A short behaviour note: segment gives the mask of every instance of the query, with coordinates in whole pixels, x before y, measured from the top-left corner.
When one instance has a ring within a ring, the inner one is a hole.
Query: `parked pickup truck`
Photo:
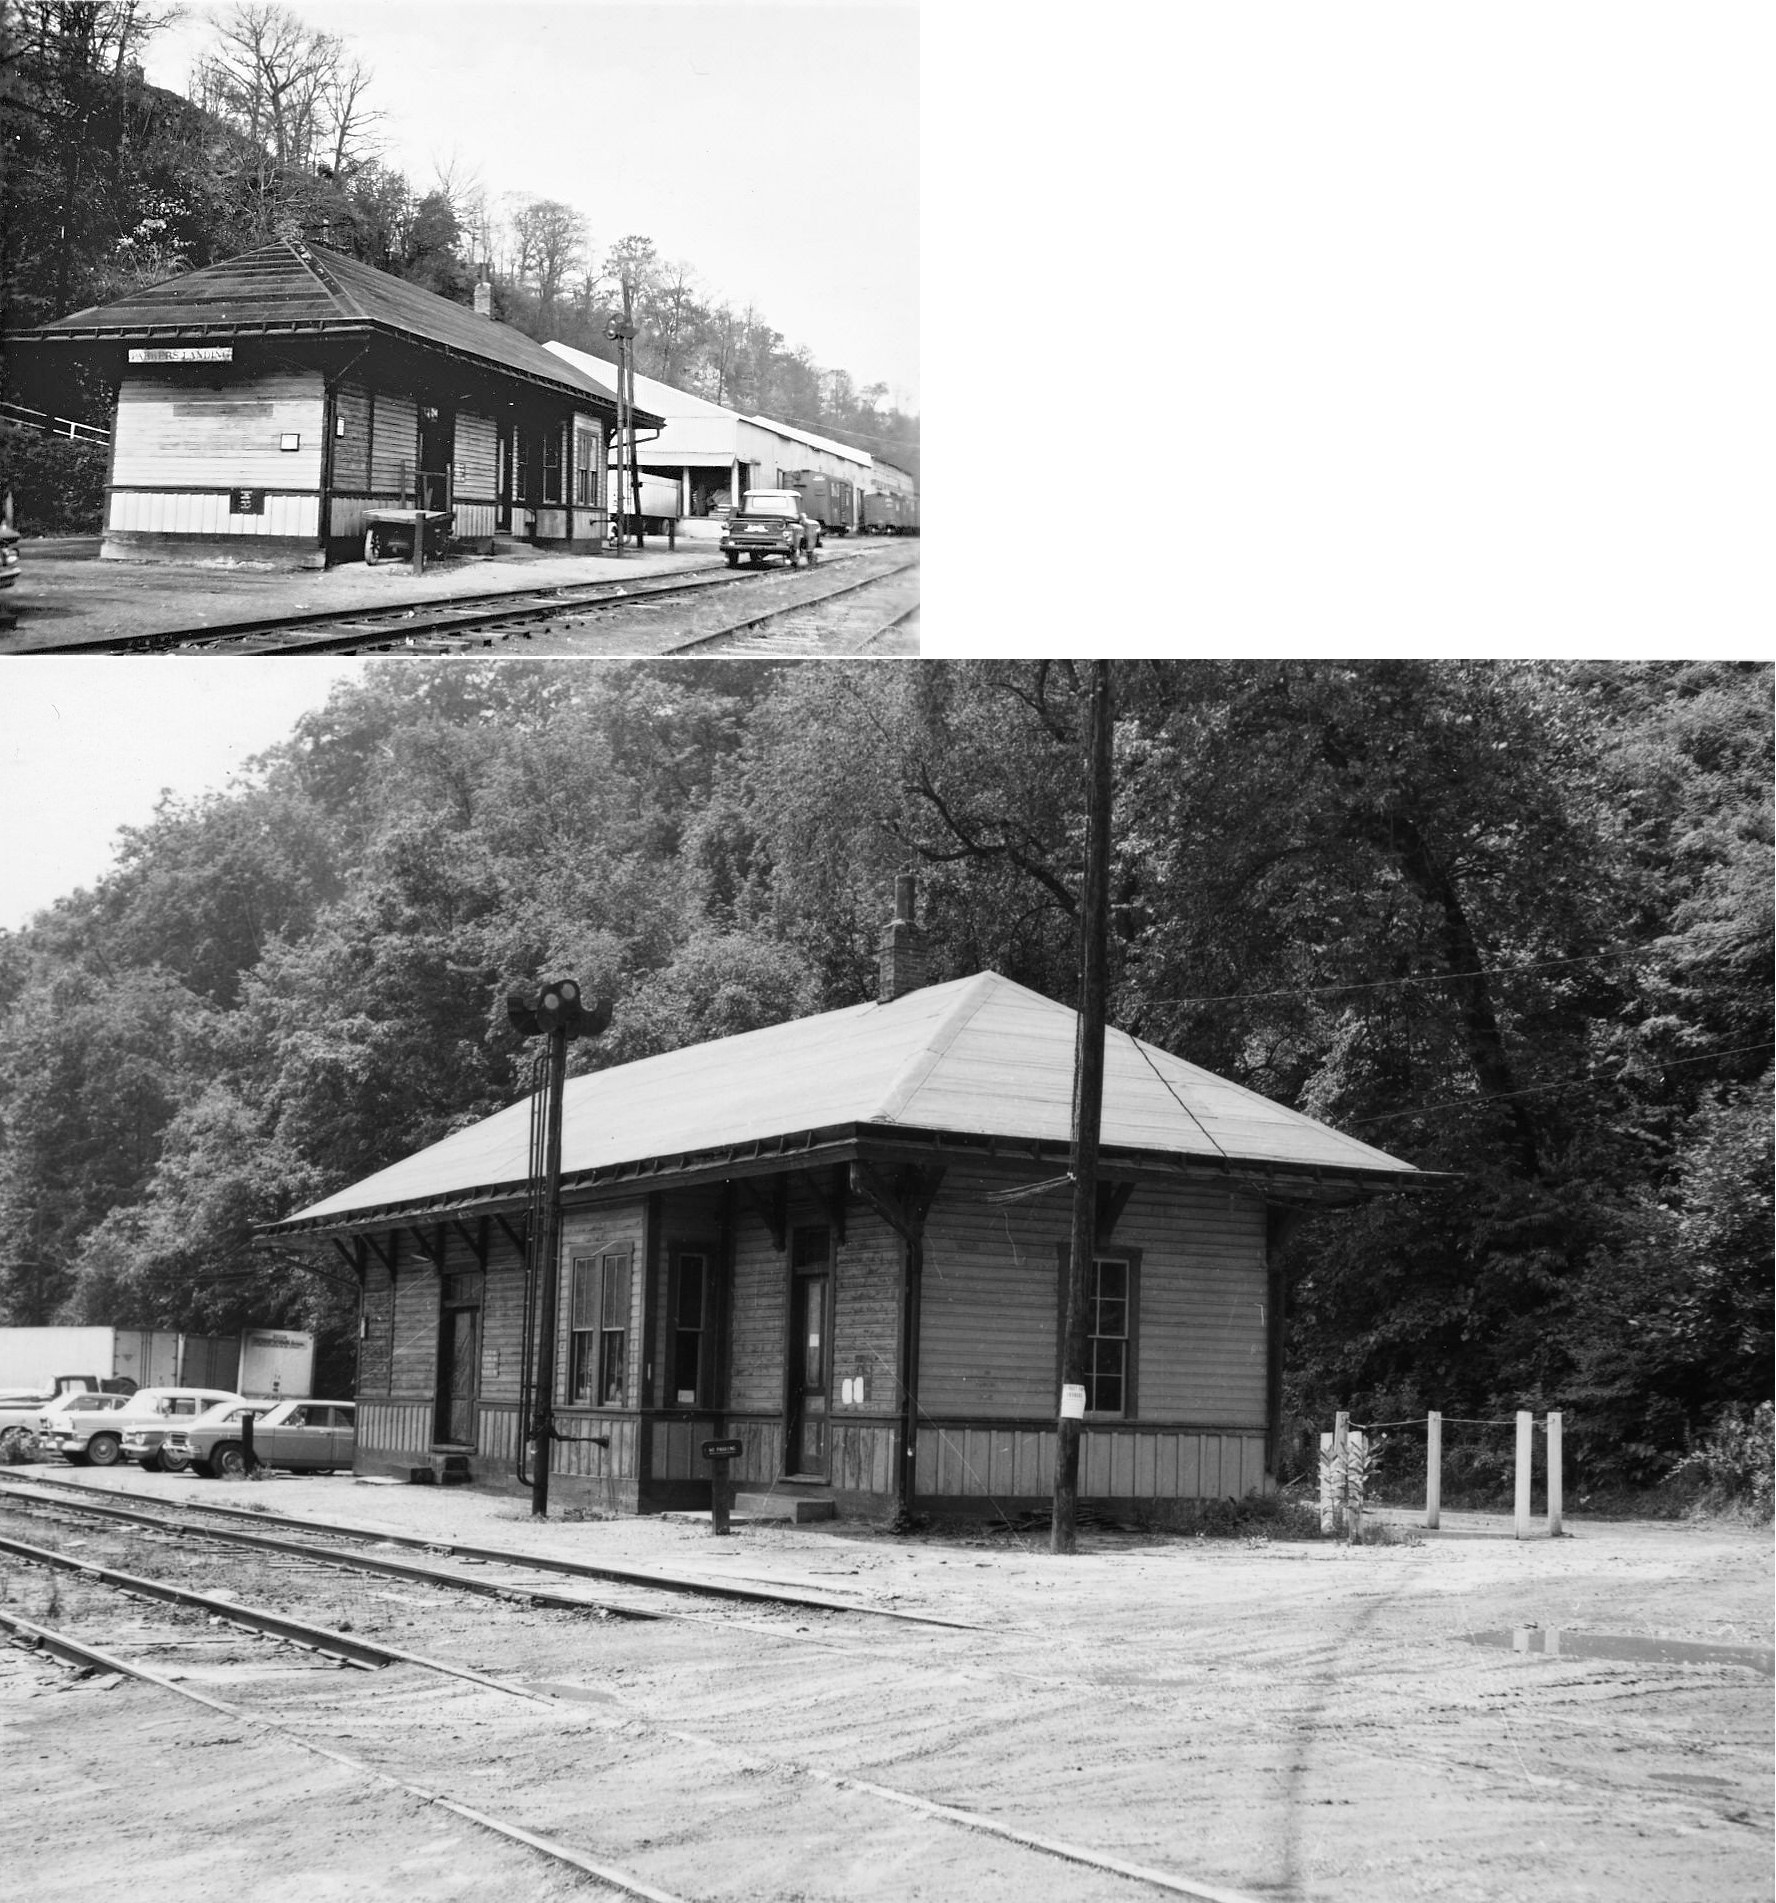
[[[804,558],[812,565],[821,536],[820,522],[804,514],[799,492],[791,490],[756,490],[745,492],[740,510],[729,518],[720,543],[729,567],[737,567],[742,553],[755,566],[771,555],[782,556],[793,569],[801,566]]]

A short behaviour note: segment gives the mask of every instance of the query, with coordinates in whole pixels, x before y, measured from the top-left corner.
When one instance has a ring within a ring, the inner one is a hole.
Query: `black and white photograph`
[[[0,486],[11,496],[0,653],[477,653],[520,642],[526,654],[916,653],[919,579],[918,14],[912,4],[611,4],[241,0],[215,11],[121,1],[37,6],[8,2],[16,124],[7,220]]]
[[[1023,8],[960,0],[0,0],[0,1859],[31,1903],[479,1903],[489,1897],[719,1903],[1776,1903],[1772,1052],[1776,1047],[1776,648],[1767,568],[1776,286],[1766,256],[1771,22],[1749,8],[1315,6]]]

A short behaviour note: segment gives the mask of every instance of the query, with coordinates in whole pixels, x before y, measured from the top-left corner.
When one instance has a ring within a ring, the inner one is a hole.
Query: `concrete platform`
[[[0,620],[0,654],[143,634],[194,631],[277,615],[430,602],[459,596],[608,581],[622,582],[720,563],[714,540],[681,534],[676,554],[651,537],[646,550],[602,555],[544,554],[526,547],[496,557],[454,556],[437,560],[418,578],[403,566],[347,564],[325,571],[270,571],[97,559],[97,538],[49,538],[21,543],[20,577],[4,604],[14,624]]]

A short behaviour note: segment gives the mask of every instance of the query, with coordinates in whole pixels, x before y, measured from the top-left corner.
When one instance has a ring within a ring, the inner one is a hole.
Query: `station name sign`
[[[127,353],[129,363],[135,364],[232,362],[233,345],[196,346],[130,347]]]

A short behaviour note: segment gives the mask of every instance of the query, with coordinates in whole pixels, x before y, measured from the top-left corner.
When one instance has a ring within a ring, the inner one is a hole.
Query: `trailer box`
[[[250,1398],[284,1398],[308,1396],[312,1393],[315,1339],[311,1332],[268,1328],[244,1330],[239,1342],[239,1369],[236,1389]]]

